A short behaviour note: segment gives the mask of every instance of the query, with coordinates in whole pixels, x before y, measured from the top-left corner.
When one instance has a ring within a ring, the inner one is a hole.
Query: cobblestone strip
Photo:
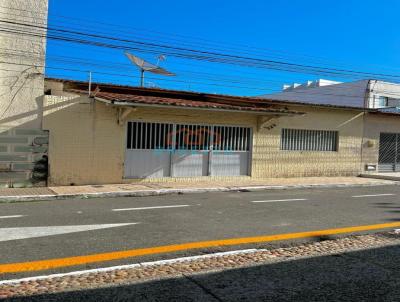
[[[193,274],[219,271],[228,269],[293,260],[300,258],[327,255],[392,245],[400,244],[400,236],[393,234],[375,234],[373,235],[365,235],[351,236],[339,239],[303,244],[293,247],[281,248],[270,250],[257,250],[249,252],[217,255],[198,258],[194,257],[175,261],[167,261],[159,263],[145,263],[129,268],[106,271],[89,272],[84,274],[71,275],[35,280],[24,281],[17,283],[0,285],[0,299],[15,297],[38,295],[97,288],[129,284],[157,279],[186,276]]]

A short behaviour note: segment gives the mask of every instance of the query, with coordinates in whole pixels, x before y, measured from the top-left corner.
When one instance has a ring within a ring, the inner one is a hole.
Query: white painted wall
[[[0,129],[21,128],[29,128],[37,129],[41,128],[43,95],[44,85],[44,71],[46,42],[45,38],[37,37],[27,34],[12,34],[1,32],[0,38]],[[0,0],[0,19],[13,22],[24,23],[40,26],[47,26],[48,0]],[[32,28],[0,22],[1,26],[11,29],[29,30],[37,34],[44,34],[45,31],[33,27]]]
[[[400,84],[374,80],[362,80],[353,82],[335,84],[326,86],[314,87],[311,85],[301,85],[289,88],[280,93],[263,95],[262,98],[266,98],[316,104],[326,104],[355,107],[380,108],[384,108],[380,105],[379,96],[388,97],[388,107],[400,107]]]
[[[370,89],[369,99],[368,100],[369,108],[379,108],[379,97],[381,96],[389,98],[388,107],[400,107],[400,84],[393,83],[373,80],[371,80],[369,89]]]
[[[356,107],[364,107],[364,105],[368,80],[364,80],[353,82],[336,84],[327,86],[315,87],[301,89],[300,87],[292,91],[283,92],[274,94],[269,94],[260,96],[261,98],[265,98],[290,101],[294,101],[313,104],[325,104],[345,106]]]

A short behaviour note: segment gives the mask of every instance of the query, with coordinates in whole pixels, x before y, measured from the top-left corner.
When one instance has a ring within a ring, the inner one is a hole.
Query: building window
[[[379,96],[378,99],[378,108],[387,107],[388,107],[388,97],[383,96]]]
[[[281,150],[296,151],[338,151],[338,138],[339,136],[337,131],[313,130],[287,129],[282,129],[281,142]]]
[[[128,122],[127,135],[127,149],[155,150],[172,150],[171,138],[171,134],[173,131],[173,125],[166,123],[157,123],[135,122]]]
[[[252,133],[250,128],[246,127],[228,126],[206,125],[184,124],[157,123],[147,122],[128,122],[127,133],[127,149],[154,150],[168,150],[207,151],[211,150],[218,151],[250,151],[251,139]]]

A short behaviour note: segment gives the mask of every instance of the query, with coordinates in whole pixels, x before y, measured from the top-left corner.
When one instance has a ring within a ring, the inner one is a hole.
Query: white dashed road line
[[[20,218],[27,216],[25,215],[12,215],[10,216],[0,216],[0,219],[5,219]]]
[[[172,205],[168,206],[159,206],[147,207],[129,208],[113,209],[111,210],[117,212],[122,211],[134,211],[145,210],[160,209],[177,208],[190,207],[190,205]]]
[[[282,199],[278,200],[267,200],[253,201],[250,202],[254,203],[271,203],[278,202],[295,201],[306,201],[309,199]]]
[[[356,198],[371,197],[379,197],[390,196],[394,196],[397,194],[375,194],[371,195],[362,195],[352,196],[352,198]]]

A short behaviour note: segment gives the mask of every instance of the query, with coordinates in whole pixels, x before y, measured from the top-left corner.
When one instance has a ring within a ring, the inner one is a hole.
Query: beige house
[[[43,130],[49,131],[49,185],[67,185],[117,183],[140,181],[193,181],[206,178],[239,180],[253,178],[320,176],[342,176],[359,175],[367,169],[377,169],[379,162],[379,143],[381,132],[400,132],[400,120],[398,115],[356,108],[306,104],[190,92],[96,84],[92,88],[93,93],[88,96],[88,83],[48,79],[45,84],[46,95],[44,101]]]
[[[44,80],[46,41],[46,28],[38,29],[38,35],[13,34],[14,26],[4,25],[11,31],[0,38],[4,59],[1,63],[0,134],[0,186],[22,187],[27,186],[117,183],[144,181],[177,181],[209,178],[241,180],[251,178],[358,175],[363,173],[400,171],[400,117],[398,108],[372,109],[378,106],[364,106],[365,99],[381,102],[389,107],[397,104],[392,97],[382,93],[390,83],[367,80],[348,84],[308,83],[309,93],[296,94],[300,100],[286,94],[264,99],[99,84],[93,85],[90,96],[88,83],[50,79]],[[48,0],[3,0],[2,13],[18,23],[33,22],[44,27],[47,23]],[[312,94],[310,89],[339,89],[336,100],[328,99],[326,94]],[[24,7],[25,14],[15,13]]]

